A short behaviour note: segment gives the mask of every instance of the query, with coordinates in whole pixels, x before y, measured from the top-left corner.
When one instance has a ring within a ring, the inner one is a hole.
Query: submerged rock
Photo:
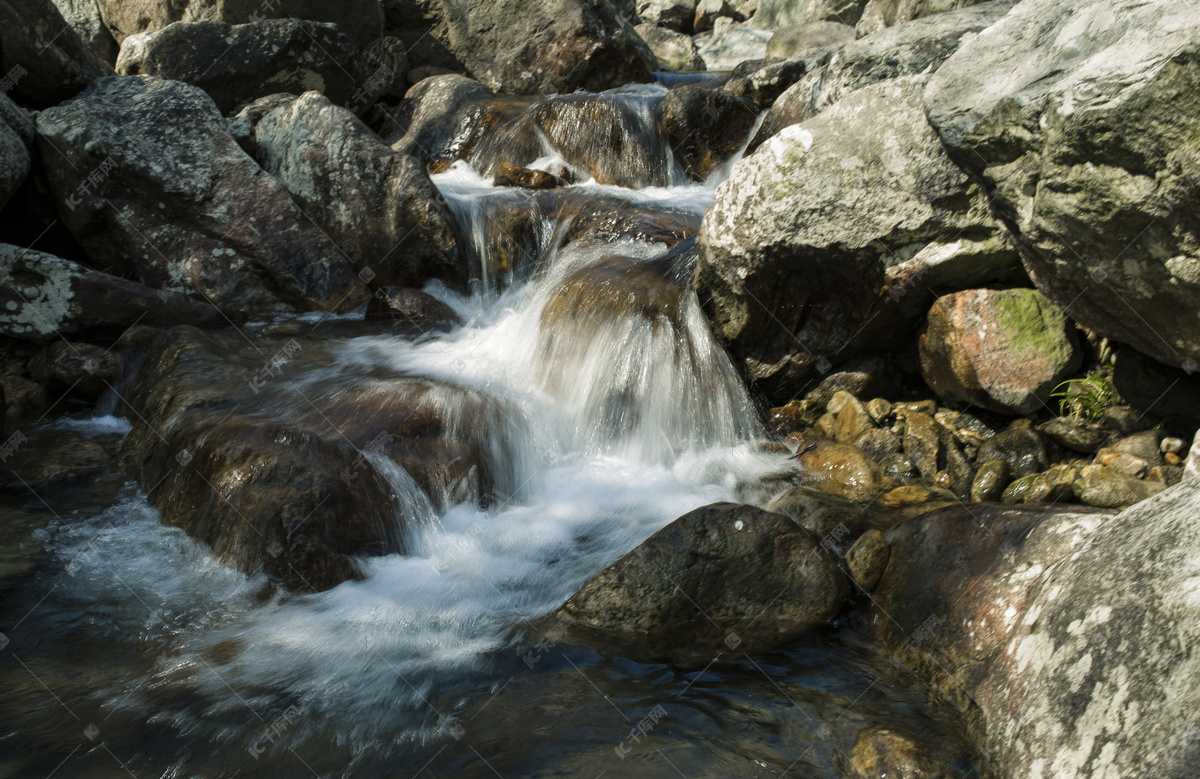
[[[945,401],[964,403],[1006,413],[1030,414],[1044,407],[1050,395],[1064,379],[1076,372],[1083,362],[1076,333],[1064,314],[1041,293],[1030,289],[993,290],[983,289],[956,293],[940,297],[929,312],[926,328],[920,338],[921,372],[927,384]]]
[[[912,668],[959,709],[982,757],[984,776],[1058,777],[1074,779],[1104,775],[1142,775],[1150,765],[1157,776],[1190,776],[1198,753],[1190,737],[1197,723],[1196,701],[1200,699],[1200,659],[1182,649],[1200,639],[1200,617],[1187,585],[1199,574],[1195,551],[1200,539],[1194,517],[1200,509],[1199,485],[1185,482],[1121,513],[1059,508],[1044,509],[950,508],[914,520],[887,533],[892,552],[886,573],[875,590],[875,621],[896,661]]]
[[[926,753],[914,739],[883,726],[874,726],[859,733],[850,752],[848,768],[851,779],[948,779],[961,773],[953,766],[944,764]]]
[[[39,142],[53,194],[65,205],[63,221],[96,265],[117,267],[151,288],[186,292],[218,306],[230,318],[287,310],[348,310],[366,301],[366,290],[339,249],[298,208],[281,182],[261,169],[230,137],[223,118],[206,93],[185,83],[148,77],[119,77],[95,81],[78,99],[43,112],[38,118]],[[92,186],[89,175],[100,181]]]
[[[1195,128],[1200,122],[1200,100],[1195,89],[1200,23],[1193,8],[1166,1],[1086,0],[1066,6],[1054,0],[1025,0],[987,31],[964,45],[936,72],[925,95],[929,118],[955,159],[987,183],[997,215],[1009,226],[1030,275],[1039,289],[1083,326],[1172,366],[1196,365],[1200,358],[1200,320],[1195,315],[1195,302],[1200,296],[1200,263],[1196,252],[1197,216],[1194,177]]]
[[[749,506],[720,503],[698,509],[676,520],[590,580],[552,615],[577,635],[604,648],[613,647],[630,656],[650,659],[693,658],[719,651],[751,651],[781,645],[827,622],[836,614],[848,592],[847,582],[830,555],[806,532],[786,517]]]

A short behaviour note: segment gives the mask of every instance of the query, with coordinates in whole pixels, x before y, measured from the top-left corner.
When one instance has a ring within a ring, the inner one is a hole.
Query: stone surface
[[[883,726],[874,726],[859,733],[850,752],[848,769],[851,779],[949,779],[960,774],[953,766],[945,765],[924,752],[914,739]]]
[[[1101,464],[1085,466],[1081,471],[1079,479],[1075,482],[1074,491],[1080,502],[1088,505],[1107,508],[1119,508],[1129,506],[1147,499],[1160,492],[1166,487],[1163,483],[1142,480],[1125,474]]]
[[[76,95],[92,81],[112,74],[112,68],[98,56],[64,18],[52,0],[4,0],[0,5],[0,78],[13,78],[12,94],[21,102],[39,108],[55,105]]]
[[[4,207],[19,188],[31,169],[30,145],[20,125],[25,124],[23,113],[6,95],[0,95],[0,112],[4,120],[0,125],[0,208]]]
[[[636,12],[638,16],[645,24],[658,26],[689,35],[693,33],[693,23],[696,11],[697,0],[638,0],[636,7]]]
[[[56,6],[66,22],[70,25],[80,38],[102,61],[111,66],[116,62],[119,50],[119,46],[102,19],[97,0],[53,0]]]
[[[712,32],[698,38],[697,43],[698,52],[709,70],[716,71],[731,70],[747,60],[760,60],[765,56],[767,45],[773,34],[771,29],[754,26],[738,26],[718,24]]]
[[[769,42],[766,51],[766,57],[783,58],[802,57],[816,50],[832,46],[840,46],[857,40],[853,27],[838,22],[820,21],[776,30]]]
[[[121,369],[119,354],[113,350],[86,343],[73,343],[62,340],[57,340],[48,345],[31,360],[29,367],[32,377],[56,397],[69,393],[95,400],[116,383]]]
[[[163,29],[131,36],[124,40],[116,67],[118,75],[144,75],[179,80],[198,86],[210,95],[222,113],[228,113],[243,104],[274,93],[301,93],[312,89],[327,95],[331,100],[360,112],[391,88],[397,75],[402,82],[408,63],[391,62],[377,87],[369,84],[379,66],[359,57],[359,50],[354,41],[334,25],[291,19],[281,19],[234,25],[216,21],[177,23]]]
[[[887,533],[892,552],[888,569],[875,591],[877,624],[894,656],[929,681],[938,693],[958,705],[982,758],[981,775],[1039,779],[1146,775],[1181,777],[1192,775],[1200,750],[1193,738],[1200,698],[1200,660],[1185,649],[1200,639],[1200,621],[1190,584],[1200,573],[1196,552],[1200,537],[1194,517],[1200,509],[1200,484],[1185,482],[1119,514],[1057,507],[1050,509],[951,508],[912,521]]]
[[[861,37],[869,36],[885,28],[906,23],[916,19],[932,15],[941,14],[978,4],[981,0],[868,0],[861,17],[856,26],[857,33]]]
[[[208,303],[193,301],[176,292],[157,291],[131,281],[96,271],[52,255],[0,243],[0,274],[5,278],[0,287],[0,333],[38,343],[86,332],[91,337],[116,337],[126,328],[136,323],[162,326],[186,323],[206,325],[225,321],[219,311]]]
[[[229,317],[288,310],[348,310],[366,301],[366,291],[344,256],[296,206],[282,183],[262,170],[229,136],[222,116],[205,92],[185,84],[148,77],[124,77],[98,80],[75,101],[43,112],[38,118],[39,142],[52,190],[64,205],[62,219],[96,265],[117,267],[151,288],[185,292],[215,304]]]
[[[989,439],[978,451],[978,461],[984,463],[994,460],[1002,460],[1007,464],[1012,474],[1019,477],[1043,471],[1049,466],[1051,457],[1047,439],[1025,419],[1018,419],[1006,430]]]
[[[1112,432],[1101,426],[1070,417],[1058,417],[1039,424],[1038,429],[1049,438],[1065,448],[1078,453],[1089,454],[1095,453],[1105,441],[1112,436]]]
[[[317,92],[309,92],[263,116],[254,127],[255,156],[264,170],[280,179],[306,217],[314,221],[368,282],[379,285],[419,286],[436,277],[453,287],[465,288],[468,276],[466,257],[454,218],[418,159],[392,150],[351,113]]]
[[[692,511],[667,526],[590,580],[552,615],[569,626],[572,636],[588,636],[601,646],[616,646],[629,656],[655,658],[709,654],[714,650],[759,648],[783,644],[822,624],[838,612],[849,588],[832,557],[819,547],[815,539],[788,518],[746,505],[718,503]]]
[[[690,179],[701,181],[717,167],[728,160],[744,145],[757,117],[756,107],[748,100],[735,97],[697,85],[684,85],[671,90],[664,99],[661,109],[661,122],[668,141]]]
[[[885,267],[897,257],[958,235],[996,232],[981,195],[947,155],[925,120],[921,100],[925,79],[911,76],[863,88],[803,125],[791,127],[736,164],[705,216],[698,241],[700,256],[698,279],[702,301],[707,298],[715,332],[726,342],[732,356],[769,396],[793,396],[817,370],[824,355],[850,355],[870,342],[875,348],[904,333],[889,315],[893,301],[882,293]]]
[[[383,136],[395,150],[414,156],[427,163],[434,162],[445,163],[466,157],[481,139],[512,112],[508,106],[498,101],[490,89],[473,79],[457,74],[444,74],[423,79],[406,93],[399,112],[403,114],[403,124]]]
[[[818,440],[811,443],[811,448],[803,447],[798,455],[798,477],[801,483],[824,492],[858,501],[868,501],[876,497],[883,487],[883,473],[881,467],[861,450],[850,444]]]
[[[510,3],[493,0],[443,0],[442,9],[447,26],[448,46],[474,77],[494,90],[517,94],[559,92],[568,93],[580,88],[597,91],[634,82],[651,82],[655,57],[637,35],[629,21],[620,17],[610,3],[591,3],[584,0],[516,0]]]
[[[38,430],[27,435],[21,433],[22,440],[16,441],[15,452],[0,461],[0,492],[37,494],[49,491],[62,490],[67,484],[112,465],[112,457],[104,448],[78,431],[62,430]]]
[[[926,95],[928,115],[952,154],[992,188],[995,210],[1012,231],[1033,282],[1079,324],[1174,367],[1200,362],[1200,314],[1193,303],[1200,295],[1195,128],[1200,121],[1200,100],[1195,89],[1199,66],[1200,23],[1193,9],[1175,3],[1126,0],[1092,0],[1066,5],[1050,0],[1028,0],[955,53],[935,74]]]
[[[846,554],[847,567],[853,582],[864,592],[872,591],[885,571],[890,552],[882,532],[876,529],[870,529],[860,536]]]
[[[814,21],[834,21],[851,26],[855,25],[860,18],[867,0],[760,0],[758,10],[755,16],[755,22],[773,28],[787,27]]]
[[[969,404],[1004,413],[1031,414],[1045,407],[1050,395],[1062,381],[1079,370],[1083,359],[1074,327],[1054,304],[1037,290],[1025,289],[995,290],[981,289],[955,293],[939,298],[929,312],[926,327],[920,338],[921,373],[929,387],[946,402]]]
[[[673,71],[702,71],[706,69],[705,62],[700,56],[693,39],[688,34],[651,23],[644,23],[636,26],[635,30],[653,53],[660,67]]]
[[[406,325],[410,325],[422,333],[433,331],[448,331],[462,324],[462,320],[452,308],[434,297],[416,289],[399,287],[382,287],[376,291],[367,307],[366,320],[394,320]]]
[[[214,21],[237,25],[272,19],[310,20],[335,24],[361,46],[380,37],[383,33],[384,13],[378,0],[273,0],[266,2],[259,0],[97,0],[103,19],[119,43],[129,36],[150,31],[156,31],[176,22]]]
[[[995,502],[1000,500],[1010,482],[1010,470],[1007,462],[1001,459],[992,459],[982,463],[976,472],[975,477],[971,485],[970,498],[972,502]]]

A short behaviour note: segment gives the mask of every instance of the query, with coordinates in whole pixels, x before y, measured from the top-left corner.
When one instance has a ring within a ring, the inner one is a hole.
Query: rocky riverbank
[[[459,509],[496,522],[564,459],[612,458],[690,478],[689,512],[625,545],[562,603],[513,628],[545,642],[586,646],[613,658],[681,666],[759,656],[849,625],[957,712],[981,776],[1186,775],[1196,759],[1196,686],[1189,654],[1200,620],[1191,592],[1200,417],[1199,22],[1190,7],[1124,0],[902,3],[879,0],[438,1],[214,3],[0,1],[0,397],[4,406],[1,492],[21,501],[123,470],[166,524],[183,529],[222,563],[296,593],[325,593],[372,576],[372,558],[409,555],[411,541]],[[949,773],[916,736],[865,724],[835,768],[864,777]],[[83,434],[70,423],[112,413],[129,421],[127,436]]]

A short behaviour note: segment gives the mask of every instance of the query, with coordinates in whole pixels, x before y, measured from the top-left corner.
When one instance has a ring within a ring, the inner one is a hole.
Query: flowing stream
[[[292,386],[328,394],[380,371],[432,380],[442,415],[460,425],[486,424],[494,461],[503,462],[503,487],[486,507],[451,494],[427,495],[392,461],[371,456],[406,508],[405,553],[365,559],[366,577],[317,594],[290,593],[221,564],[181,530],[164,526],[139,487],[119,473],[103,474],[65,491],[0,509],[0,627],[11,646],[0,662],[0,776],[288,777],[577,776],[700,777],[841,776],[854,737],[863,727],[888,723],[955,746],[955,725],[913,688],[913,681],[870,646],[854,616],[783,651],[753,658],[730,650],[705,667],[639,663],[528,635],[531,621],[555,609],[589,578],[677,516],[721,499],[762,502],[788,463],[762,449],[759,416],[734,369],[710,334],[683,265],[663,264],[664,243],[625,237],[560,244],[578,218],[528,192],[495,187],[464,161],[434,178],[469,238],[477,282],[467,295],[432,284],[426,290],[456,310],[466,324],[442,335],[351,335],[324,322],[323,353],[290,375]],[[703,184],[685,184],[675,170],[671,186],[633,190],[585,182],[569,189],[695,226],[728,165]],[[516,201],[535,215],[513,261],[496,258],[496,222]],[[114,447],[129,424],[109,414],[62,421]],[[609,307],[576,292],[598,278],[619,288]],[[463,412],[462,397],[483,398],[493,411],[486,419]],[[662,711],[648,734],[632,738],[631,730],[652,711]],[[649,279],[629,296],[621,279]]]

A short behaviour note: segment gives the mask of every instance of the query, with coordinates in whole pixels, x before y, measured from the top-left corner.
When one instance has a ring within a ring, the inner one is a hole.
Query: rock
[[[903,441],[890,431],[876,428],[865,432],[858,438],[850,442],[863,451],[874,460],[881,463],[889,456],[901,450]]]
[[[905,253],[964,232],[993,231],[982,197],[947,156],[923,116],[920,99],[925,80],[915,76],[863,88],[803,125],[792,127],[737,164],[704,217],[698,243],[700,255],[698,282],[702,299],[708,297],[715,332],[726,341],[732,356],[770,397],[799,391],[826,354],[850,355],[870,342],[875,350],[905,331],[888,317],[891,301],[883,292],[885,263],[896,252]]]
[[[417,66],[410,71],[409,82],[414,85],[424,77],[437,73],[464,73],[466,68],[450,49],[447,20],[440,0],[382,0],[384,11],[384,35],[398,37],[403,43],[409,60]]]
[[[1152,466],[1164,464],[1161,443],[1167,439],[1164,432],[1160,430],[1150,430],[1129,435],[1114,443],[1111,448],[1117,452],[1137,457]]]
[[[212,21],[235,25],[282,19],[308,20],[334,24],[359,45],[365,45],[383,35],[384,14],[378,0],[275,0],[268,2],[257,0],[96,0],[102,16],[118,43],[135,34],[160,30],[176,21],[186,23]]]
[[[22,103],[40,108],[51,106],[69,99],[81,91],[92,81],[112,74],[112,68],[97,56],[74,29],[64,19],[52,0],[3,0],[0,4],[0,77],[13,79],[12,94]]]
[[[434,297],[416,289],[400,287],[382,287],[376,291],[367,305],[366,320],[395,320],[412,326],[422,333],[433,331],[449,331],[462,324],[462,320],[452,308]]]
[[[697,85],[684,85],[671,90],[664,99],[661,110],[661,120],[667,139],[689,178],[700,182],[717,167],[728,160],[744,145],[757,117],[757,109],[750,101]]]
[[[636,7],[637,16],[645,23],[639,26],[639,33],[641,27],[653,25],[690,35],[694,32],[693,26],[696,10],[697,0],[638,0]]]
[[[810,63],[807,78],[797,80],[778,100],[766,117],[749,148],[753,150],[789,125],[806,121],[855,90],[883,81],[906,76],[932,73],[966,41],[1001,18],[1014,4],[1009,0],[1002,0],[914,21],[847,44]],[[964,254],[981,254],[971,251],[969,242],[959,251]],[[989,253],[985,251],[972,265],[978,266]],[[971,260],[964,260],[957,265],[967,264]]]
[[[381,285],[419,286],[436,277],[453,287],[465,288],[469,270],[453,216],[418,160],[387,147],[348,110],[313,91],[263,116],[254,129],[255,154],[262,168],[282,181],[303,213],[330,238],[365,280]]]
[[[995,435],[996,431],[973,415],[967,412],[960,412],[947,409],[940,409],[934,415],[935,421],[947,432],[952,435],[954,441],[964,446],[978,448]]]
[[[97,265],[118,267],[149,287],[193,293],[219,307],[227,317],[291,310],[349,310],[365,301],[367,292],[338,248],[304,217],[281,182],[260,169],[227,134],[223,118],[205,93],[180,82],[142,76],[98,80],[73,102],[44,111],[38,118],[39,142],[52,190],[67,207],[61,212],[66,225]],[[87,179],[90,174],[100,179],[93,187]]]
[[[1104,427],[1123,435],[1131,435],[1144,430],[1151,425],[1145,420],[1145,415],[1126,405],[1105,407],[1101,423]]]
[[[1195,717],[1197,659],[1179,650],[1200,638],[1200,626],[1185,584],[1198,575],[1195,557],[1200,490],[1184,483],[1119,514],[1060,507],[1037,509],[954,508],[921,517],[886,534],[892,559],[874,594],[876,623],[895,658],[914,670],[958,709],[981,757],[980,775],[1079,779],[1083,777],[1140,775],[1151,765],[1156,775],[1185,777],[1193,771],[1195,747],[1188,745]]]
[[[789,517],[811,534],[828,551],[842,554],[853,541],[871,526],[873,518],[860,503],[807,487],[798,487],[787,490],[774,498],[766,507],[767,511]]]
[[[718,19],[726,19],[732,22],[746,22],[746,15],[741,12],[736,3],[725,0],[698,0],[693,19],[693,31],[698,34],[714,29]]]
[[[830,20],[851,26],[855,25],[861,16],[867,0],[760,0],[755,22],[773,28],[789,27],[810,22]]]
[[[974,405],[1003,413],[1030,414],[1043,407],[1052,392],[1081,366],[1082,358],[1074,328],[1059,309],[1037,290],[1023,289],[1000,290],[980,289],[941,296],[930,310],[926,328],[920,338],[921,371],[926,383],[945,401]]]
[[[798,476],[802,484],[818,490],[857,501],[869,501],[879,494],[883,486],[883,473],[881,466],[859,449],[849,444],[817,441],[812,447],[798,455],[799,471]]]
[[[1009,428],[990,439],[980,448],[977,458],[979,462],[986,463],[992,460],[1002,460],[1007,464],[1012,474],[1021,477],[1045,470],[1050,464],[1050,454],[1045,437],[1026,420],[1022,419],[1014,422]]]
[[[111,465],[113,459],[104,448],[78,431],[64,430],[40,430],[26,435],[19,431],[6,441],[6,445],[13,446],[14,452],[0,459],[0,492],[37,494],[52,488],[61,491],[67,482],[74,481]]]
[[[819,64],[818,59],[801,57],[792,59],[769,59],[745,61],[736,66],[725,84],[720,87],[720,91],[739,97],[745,97],[768,109],[784,91]]]
[[[864,592],[871,592],[883,574],[886,568],[890,551],[887,545],[882,532],[875,528],[867,531],[855,542],[846,555],[847,565],[852,581]]]
[[[447,30],[448,47],[476,79],[495,90],[515,94],[531,94],[539,91],[569,93],[581,88],[595,92],[633,82],[653,81],[654,57],[627,21],[620,18],[610,4],[593,4],[580,0],[555,0],[549,4],[534,0],[499,2],[492,0],[464,0],[442,4]]]
[[[783,435],[810,427],[816,420],[820,413],[821,404],[807,400],[793,400],[783,406],[770,409],[770,426],[776,433]]]
[[[121,366],[119,355],[111,350],[84,343],[74,343],[61,340],[51,343],[34,357],[29,366],[32,377],[56,397],[69,392],[92,400],[96,399],[117,382]]]
[[[1165,489],[1165,484],[1142,480],[1124,475],[1102,464],[1085,466],[1074,486],[1076,496],[1082,503],[1093,506],[1108,508],[1116,508],[1129,506],[1149,498]]]
[[[4,207],[16,192],[31,170],[31,159],[29,146],[18,131],[6,121],[0,124],[0,208]],[[0,94],[0,103],[6,120],[21,110],[5,96]]]
[[[502,121],[526,106],[524,101],[515,105],[501,101],[487,87],[472,79],[456,74],[447,74],[423,79],[407,92],[401,107],[408,117],[398,132],[384,134],[394,150],[414,156],[426,163],[447,164],[451,161],[467,158],[478,142]]]
[[[933,418],[923,413],[915,412],[906,414],[903,441],[905,454],[921,475],[927,478],[932,478],[937,474],[941,448],[939,430]]]
[[[176,79],[200,87],[211,96],[222,113],[228,113],[243,104],[274,93],[301,93],[313,89],[359,113],[369,107],[375,99],[392,88],[397,75],[403,84],[406,61],[398,74],[391,63],[375,84],[377,66],[360,57],[354,41],[334,25],[291,19],[275,19],[233,26],[217,21],[176,23],[159,30],[132,35],[124,40],[116,67],[118,75],[145,75]]]
[[[528,169],[507,163],[499,163],[496,168],[493,179],[493,186],[507,186],[531,189],[548,189],[566,185],[566,181],[560,177],[545,171]]]
[[[906,23],[916,19],[932,15],[942,14],[977,4],[981,0],[868,0],[856,27],[857,34],[861,37],[869,36],[885,28]]]
[[[898,508],[925,503],[931,500],[934,494],[928,489],[919,485],[907,485],[892,489],[880,496],[876,503],[881,508],[889,509]]]
[[[633,28],[654,54],[660,67],[673,71],[702,71],[706,68],[704,60],[700,57],[694,41],[689,35],[654,23],[642,23]]]
[[[1148,416],[1157,418],[1170,417],[1180,417],[1194,420],[1200,417],[1200,376],[1194,371],[1171,367],[1143,355],[1133,349],[1126,348],[1119,352],[1112,378],[1114,388],[1125,401]]]
[[[92,50],[101,61],[111,66],[116,62],[119,50],[119,46],[102,19],[97,0],[53,0],[63,18],[79,36],[80,40]]]
[[[1010,470],[1006,461],[999,459],[994,459],[985,462],[980,466],[971,485],[970,498],[972,502],[995,502],[1000,501],[1010,481]]]
[[[0,243],[0,276],[5,280],[0,286],[0,334],[37,342],[57,340],[61,337],[84,333],[92,337],[115,337],[134,323],[165,326],[187,322],[202,325],[226,321],[218,310],[207,303],[195,302],[176,292],[156,291],[137,283],[96,271],[48,254]]]
[[[1180,483],[1184,475],[1184,468],[1181,466],[1157,466],[1151,469],[1146,477],[1146,481],[1161,483],[1169,487]]]
[[[745,651],[785,644],[835,616],[849,589],[833,558],[821,549],[812,537],[786,517],[748,506],[720,502],[691,512],[671,523],[589,581],[552,615],[570,628],[572,636],[585,635],[599,644],[617,646],[627,657],[668,658],[730,650]]]
[[[1174,454],[1178,455],[1182,453],[1187,445],[1183,439],[1172,437],[1164,437],[1160,443],[1160,451],[1165,455],[1170,454]]]
[[[853,27],[837,22],[827,21],[820,21],[802,24],[795,27],[777,29],[768,43],[765,56],[783,58],[803,56],[815,50],[833,46],[838,46],[853,42],[857,38]]]
[[[0,375],[0,392],[3,396],[3,416],[6,423],[5,430],[26,421],[35,421],[40,419],[48,409],[48,400],[43,386],[27,378],[17,375]]]
[[[949,779],[959,773],[954,767],[943,764],[926,754],[913,739],[882,726],[875,726],[858,733],[849,757],[849,776],[854,779]]]
[[[1079,476],[1079,469],[1067,464],[1053,466],[1043,473],[1036,476],[1033,484],[1025,496],[1025,502],[1038,503],[1069,502],[1075,499],[1074,484]]]
[[[765,57],[767,45],[774,33],[769,29],[760,27],[742,26],[734,26],[717,22],[712,33],[697,38],[697,50],[710,71],[724,71],[733,69],[743,62],[750,60],[760,60]]]
[[[865,355],[848,362],[838,370],[829,374],[811,391],[805,396],[805,400],[823,406],[827,405],[838,391],[842,391],[859,398],[882,393],[889,389],[889,367],[886,360],[876,355]]]
[[[1149,469],[1150,465],[1146,460],[1132,455],[1116,451],[1110,448],[1105,448],[1098,452],[1095,460],[1096,464],[1109,467],[1123,474],[1139,479],[1145,477]]]
[[[238,145],[253,158],[258,154],[257,141],[255,137],[255,131],[262,118],[276,110],[288,106],[297,100],[298,95],[287,93],[279,93],[260,98],[242,106],[238,112],[228,117],[226,123],[228,132]]]
[[[1072,451],[1085,454],[1094,454],[1112,434],[1102,426],[1077,420],[1072,417],[1057,417],[1037,426],[1037,429],[1059,445]]]
[[[1174,3],[1091,0],[1066,8],[1052,0],[1025,1],[982,35],[964,45],[936,73],[925,96],[929,117],[953,155],[992,189],[993,206],[1013,234],[1028,272],[1039,288],[1081,325],[1171,366],[1194,366],[1200,358],[1200,322],[1191,311],[1200,292],[1200,264],[1193,245],[1198,224],[1189,169],[1196,125],[1200,120],[1200,101],[1192,90],[1198,26],[1194,14]]]
[[[894,454],[886,456],[880,463],[880,467],[886,477],[899,481],[916,478],[918,474],[915,468],[905,455],[898,452]]]
[[[866,403],[866,408],[876,423],[882,425],[892,416],[893,404],[889,401],[883,398],[874,398]]]
[[[942,458],[946,483],[945,487],[961,500],[969,499],[975,471],[970,461],[960,448],[950,432],[943,429],[941,433]],[[942,475],[938,474],[939,484]]]

